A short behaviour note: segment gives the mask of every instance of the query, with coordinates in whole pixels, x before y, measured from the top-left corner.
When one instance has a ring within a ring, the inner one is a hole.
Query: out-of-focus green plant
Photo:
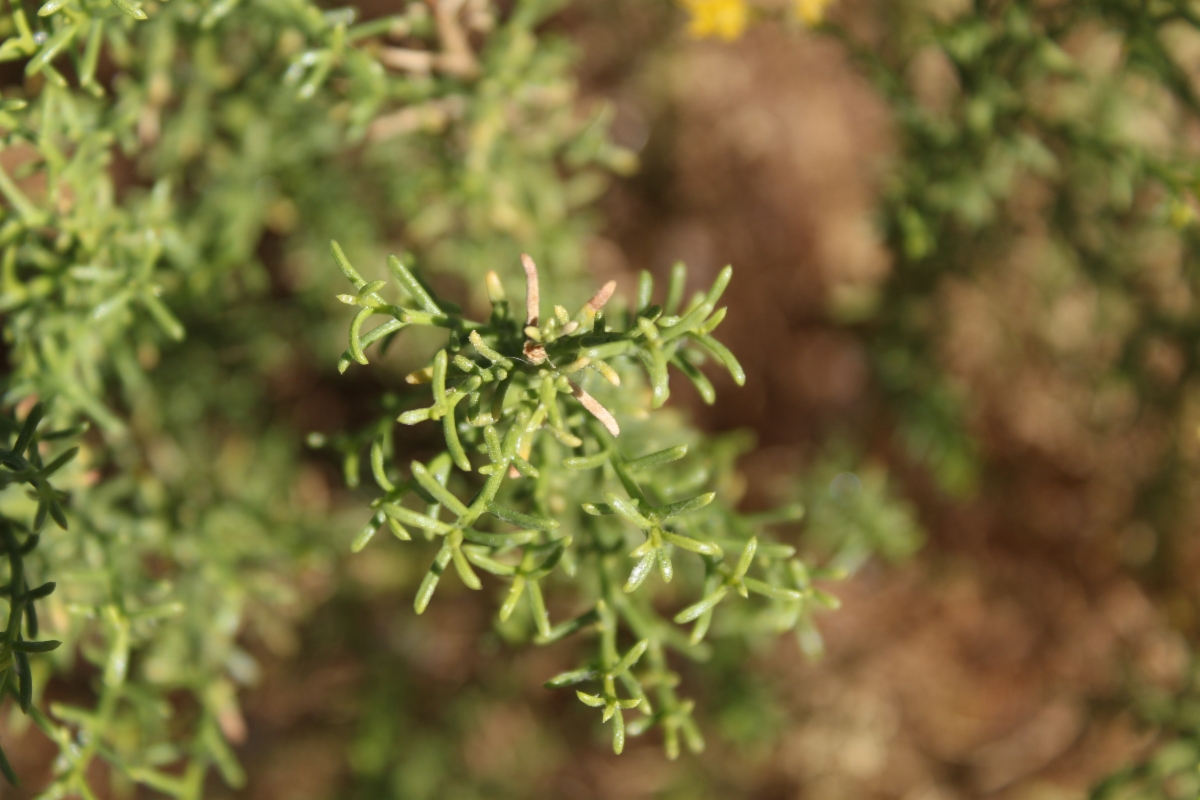
[[[645,415],[645,393],[635,365],[644,370],[652,407],[661,407],[669,395],[668,364],[686,374],[710,403],[715,393],[698,365],[713,356],[741,383],[745,379],[736,358],[710,335],[726,314],[716,306],[732,272],[726,267],[709,290],[682,304],[686,270],[677,265],[661,305],[652,302],[653,280],[643,272],[635,305],[615,328],[603,310],[616,286],[609,282],[573,315],[560,305],[543,319],[537,267],[523,256],[527,285],[524,315],[513,314],[498,275],[485,279],[493,313],[485,323],[464,318],[455,305],[438,299],[407,262],[392,256],[387,265],[402,296],[397,303],[383,293],[389,281],[366,282],[334,243],[334,258],[356,291],[339,298],[361,308],[350,327],[350,345],[339,366],[368,362],[363,348],[382,340],[384,348],[408,327],[431,326],[447,330],[447,340],[426,368],[408,375],[409,384],[429,383],[433,403],[381,419],[373,428],[369,463],[382,494],[372,502],[375,514],[353,542],[359,550],[385,526],[403,542],[419,537],[438,543],[432,563],[416,594],[415,611],[424,612],[448,567],[472,590],[485,587],[477,569],[506,584],[498,616],[502,623],[523,606],[538,644],[548,644],[585,629],[597,633],[598,653],[590,663],[547,680],[550,689],[585,684],[576,696],[613,722],[613,750],[621,753],[626,738],[660,724],[668,756],[677,757],[681,741],[694,752],[704,745],[689,701],[679,698],[665,652],[703,660],[711,649],[704,640],[719,608],[738,607],[722,632],[744,635],[756,630],[796,631],[806,650],[817,640],[811,614],[838,602],[812,582],[827,575],[796,557],[796,549],[769,536],[765,526],[799,517],[799,506],[763,515],[741,515],[707,490],[714,477],[688,444],[653,434],[654,423],[636,421]],[[394,469],[394,423],[409,425],[440,423],[446,447],[425,462],[411,461],[407,478]],[[555,625],[546,608],[548,593],[572,596],[576,615]],[[656,609],[664,598],[681,607],[669,620]],[[363,324],[377,314],[388,318],[367,332]],[[347,456],[357,463],[356,442],[348,442]],[[624,712],[635,709],[641,714],[626,724]],[[730,603],[735,594],[758,602]],[[594,397],[582,384],[597,383]]]
[[[1200,791],[1200,741],[1193,735],[1176,739],[1154,751],[1146,761],[1120,771],[1102,782],[1089,796],[1094,800],[1183,800],[1195,797]]]
[[[807,471],[802,479],[802,497],[806,513],[805,538],[816,548],[830,556],[830,565],[849,573],[856,572],[871,556],[878,556],[890,562],[899,562],[911,557],[919,548],[924,538],[914,508],[900,497],[889,484],[887,472],[880,466],[867,463],[854,470],[848,469],[856,462],[839,454],[820,461]]]
[[[1089,378],[1096,391],[1116,385],[1132,387],[1142,402],[1172,417],[1182,413],[1195,366],[1191,263],[1194,258],[1197,161],[1185,131],[1200,109],[1185,55],[1200,37],[1200,22],[1188,2],[1168,2],[1152,7],[1116,0],[1048,6],[1033,3],[975,4],[973,13],[935,12],[915,2],[883,8],[889,34],[880,41],[863,42],[835,28],[862,62],[894,112],[901,150],[887,181],[883,215],[887,239],[897,263],[882,285],[858,287],[837,299],[840,310],[875,342],[876,371],[899,415],[910,449],[933,468],[947,488],[962,490],[973,484],[978,452],[962,424],[970,401],[960,382],[946,375],[938,348],[947,316],[935,311],[951,280],[981,280],[1016,261],[1041,263],[1034,275],[1039,306],[1051,311],[1064,298],[1093,298],[1083,324],[1104,332],[1084,347],[1067,342],[1068,333],[1045,329],[1037,346]],[[1180,363],[1164,381],[1162,353],[1173,362],[1177,350]]]
[[[1200,18],[1193,4],[1179,0],[1150,4],[1116,0],[1081,3],[977,2],[961,8],[906,2],[880,8],[884,24],[864,38],[833,28],[858,58],[892,110],[900,150],[888,174],[881,216],[895,268],[879,285],[850,286],[835,298],[835,311],[871,341],[876,374],[896,413],[902,438],[948,490],[961,493],[973,487],[979,470],[979,420],[969,414],[987,403],[968,388],[1003,358],[1055,374],[1059,420],[1093,436],[1138,425],[1144,438],[1162,444],[1162,452],[1136,476],[1130,515],[1144,516],[1158,529],[1157,590],[1195,598],[1190,576],[1174,575],[1178,543],[1194,536],[1193,436],[1200,325],[1196,263],[1200,247],[1196,224],[1200,167],[1192,132],[1200,116],[1193,55],[1200,42]],[[1145,762],[1102,785],[1097,797],[1179,797],[1195,795],[1195,732],[1149,716],[1147,721],[1162,726],[1164,745]],[[969,346],[991,348],[970,377],[968,346],[958,342],[958,375],[946,356],[952,306],[965,295],[984,301],[972,310],[984,331]],[[1116,397],[1132,414],[1111,413],[1104,404]]]
[[[1191,652],[1184,672],[1182,686],[1174,690],[1135,683],[1133,702],[1142,723],[1157,729],[1157,742],[1147,750],[1146,757],[1113,773],[1095,787],[1089,796],[1094,800],[1179,800],[1195,797],[1200,791],[1200,680],[1195,653]]]

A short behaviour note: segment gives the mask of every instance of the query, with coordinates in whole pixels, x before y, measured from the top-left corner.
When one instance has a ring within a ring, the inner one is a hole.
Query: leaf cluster
[[[27,569],[26,560],[38,546],[42,530],[49,517],[63,530],[69,525],[63,507],[67,496],[51,484],[49,479],[77,456],[80,447],[72,447],[58,454],[47,463],[42,456],[54,442],[75,437],[82,432],[79,428],[39,432],[45,408],[37,403],[30,408],[20,423],[11,417],[0,415],[0,436],[4,444],[0,448],[0,490],[26,486],[29,500],[36,504],[31,521],[0,513],[0,544],[7,568],[7,581],[0,589],[8,604],[3,637],[0,641],[0,696],[11,694],[25,713],[30,713],[34,687],[29,655],[52,651],[62,643],[56,640],[39,640],[39,620],[36,603],[51,595],[57,586],[53,581],[30,586],[31,570]],[[0,771],[11,784],[18,784],[18,779],[0,746]]]
[[[375,513],[351,546],[358,551],[385,526],[401,541],[433,541],[438,547],[413,604],[423,613],[450,567],[469,590],[484,589],[483,573],[501,586],[500,624],[524,606],[538,644],[548,644],[585,630],[599,633],[599,651],[591,663],[547,681],[551,688],[598,682],[598,692],[577,691],[581,702],[602,709],[603,721],[613,721],[613,749],[620,753],[627,737],[661,725],[670,757],[679,754],[680,740],[696,751],[703,741],[691,718],[692,704],[677,695],[666,651],[702,661],[711,653],[706,637],[719,612],[730,607],[730,633],[796,630],[805,650],[816,649],[812,612],[838,603],[812,581],[831,574],[814,570],[766,530],[767,525],[798,518],[799,507],[760,517],[738,513],[705,487],[712,477],[702,464],[688,464],[689,446],[680,444],[634,455],[622,447],[627,418],[645,415],[642,384],[654,409],[669,397],[669,365],[684,373],[710,403],[714,392],[699,366],[708,357],[725,366],[739,383],[745,378],[734,356],[711,335],[725,314],[717,305],[732,273],[723,269],[710,289],[684,302],[686,270],[677,266],[661,303],[653,303],[653,281],[643,273],[635,303],[624,314],[610,315],[603,310],[614,289],[608,284],[573,315],[560,305],[542,318],[537,268],[526,256],[526,314],[515,314],[496,274],[486,279],[492,310],[488,321],[474,321],[432,292],[406,259],[390,258],[391,281],[366,282],[334,243],[333,257],[356,291],[340,299],[359,308],[339,368],[368,361],[364,348],[379,341],[384,349],[412,326],[443,329],[447,340],[425,368],[409,374],[408,383],[428,386],[430,404],[404,411],[394,420],[404,425],[440,424],[446,449],[424,462],[410,461],[407,478],[395,469],[390,422],[381,419],[369,448],[372,473],[382,493],[370,504]],[[548,599],[572,586],[579,612],[556,623]],[[679,608],[664,617],[659,610],[664,596]],[[629,439],[637,444],[651,438],[640,425]],[[365,322],[377,315],[387,319],[368,331]],[[620,640],[626,635],[635,640],[622,654]],[[636,709],[641,715],[626,724],[624,712]]]

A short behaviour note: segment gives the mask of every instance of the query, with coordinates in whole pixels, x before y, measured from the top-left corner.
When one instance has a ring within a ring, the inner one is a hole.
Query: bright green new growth
[[[742,384],[745,376],[733,355],[710,335],[725,314],[716,306],[733,272],[726,266],[708,290],[681,307],[687,272],[674,269],[664,305],[652,304],[653,281],[643,272],[635,308],[610,320],[603,310],[616,285],[609,283],[573,315],[559,305],[543,321],[536,265],[523,256],[528,290],[524,317],[515,316],[494,272],[486,278],[493,313],[485,323],[466,319],[455,305],[439,299],[402,259],[391,257],[387,263],[402,296],[396,303],[384,298],[385,281],[365,282],[334,242],[333,256],[357,293],[339,298],[362,309],[351,324],[349,346],[339,366],[368,362],[363,348],[382,339],[384,347],[408,326],[445,328],[448,340],[425,369],[409,374],[408,383],[428,383],[433,402],[398,415],[400,424],[441,423],[446,449],[423,464],[412,460],[407,479],[390,467],[394,456],[390,422],[377,425],[370,455],[372,472],[383,493],[370,504],[376,512],[351,546],[361,550],[385,524],[403,542],[418,536],[439,545],[414,601],[417,613],[424,612],[450,565],[467,588],[482,590],[481,570],[506,584],[498,615],[503,624],[523,605],[540,645],[586,630],[599,631],[600,650],[592,662],[547,681],[548,688],[598,683],[595,692],[577,691],[582,703],[603,709],[603,721],[613,721],[613,749],[620,753],[626,737],[662,725],[669,757],[679,754],[679,736],[695,752],[704,744],[691,715],[692,703],[676,695],[677,675],[668,669],[667,649],[701,661],[711,653],[706,638],[718,610],[729,608],[734,594],[748,600],[731,632],[795,630],[806,653],[820,649],[811,614],[819,607],[836,607],[836,599],[812,585],[813,570],[765,530],[769,523],[798,519],[800,508],[757,518],[736,513],[710,490],[711,470],[693,462],[684,443],[633,454],[624,449],[619,435],[624,419],[633,418],[639,445],[655,439],[649,425],[635,421],[645,414],[639,364],[649,383],[652,408],[660,408],[669,395],[668,364],[685,373],[710,403],[714,390],[698,366],[712,355]],[[562,584],[572,584],[577,608],[565,621],[552,622],[548,600]],[[389,319],[364,334],[364,322],[377,314]],[[657,611],[665,599],[678,609],[666,618]],[[627,724],[623,711],[642,712]]]

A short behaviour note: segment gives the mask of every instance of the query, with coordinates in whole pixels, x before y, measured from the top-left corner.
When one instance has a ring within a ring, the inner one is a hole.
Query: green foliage
[[[909,450],[932,467],[946,488],[961,492],[973,486],[979,455],[963,424],[972,399],[942,365],[937,343],[945,331],[944,294],[954,280],[1000,285],[1005,273],[1029,272],[1038,307],[1048,316],[1065,297],[1092,297],[1095,308],[1089,320],[1103,333],[1078,346],[1056,331],[1023,331],[1031,321],[1012,319],[1010,336],[1030,336],[1030,346],[1082,376],[1096,390],[1130,386],[1144,403],[1169,417],[1178,414],[1196,359],[1184,355],[1180,374],[1164,380],[1151,354],[1166,349],[1194,353],[1196,306],[1191,299],[1196,248],[1195,189],[1200,173],[1186,134],[1200,110],[1185,64],[1200,32],[1200,21],[1189,2],[1167,2],[1150,7],[1121,0],[1051,5],[1025,2],[976,4],[977,13],[932,13],[918,4],[897,4],[886,11],[891,32],[885,41],[867,44],[841,33],[893,110],[902,150],[887,183],[883,211],[885,233],[897,263],[892,278],[855,303],[874,310],[861,325],[873,344],[878,373],[899,415]]]
[[[543,242],[565,263],[576,263],[586,219],[566,213],[595,194],[602,167],[629,167],[630,156],[606,143],[606,111],[575,115],[568,53],[533,32],[553,6],[521,1],[505,16],[489,6],[470,20],[432,16],[424,3],[409,4],[399,15],[359,22],[354,8],[328,10],[302,0],[146,3],[47,2],[35,17],[16,4],[0,22],[0,59],[24,64],[26,83],[7,87],[0,115],[4,158],[0,171],[0,299],[11,371],[4,383],[6,403],[39,397],[60,427],[95,424],[75,465],[59,474],[71,501],[44,482],[47,472],[28,436],[14,451],[4,508],[20,482],[31,482],[40,499],[39,512],[16,498],[5,528],[25,547],[32,513],[71,527],[31,553],[5,542],[12,572],[59,581],[42,623],[66,644],[51,660],[19,656],[9,689],[34,706],[51,672],[70,673],[77,658],[98,666],[94,705],[55,704],[33,718],[61,751],[46,797],[93,796],[99,761],[117,790],[139,784],[174,797],[200,797],[212,766],[233,786],[244,778],[229,745],[245,735],[236,693],[256,680],[257,668],[237,640],[249,630],[266,642],[287,641],[288,616],[304,609],[293,588],[298,571],[326,569],[316,547],[328,523],[293,501],[301,480],[294,431],[274,420],[265,376],[321,347],[327,311],[316,299],[287,298],[288,281],[259,262],[264,240],[285,238],[290,252],[332,224],[370,236],[384,235],[419,208],[441,204],[466,220],[413,224],[410,237],[431,258],[477,275],[494,251],[461,248],[462,236],[538,251]],[[7,625],[11,644],[36,607],[18,587]],[[447,33],[469,26],[471,44],[446,53]]]
[[[1200,743],[1194,736],[1176,739],[1154,751],[1146,761],[1135,766],[1124,769],[1102,782],[1089,796],[1096,800],[1183,800],[1195,797],[1200,790]]]
[[[78,455],[79,447],[68,448],[44,464],[42,455],[52,442],[76,436],[80,431],[70,429],[40,433],[39,428],[45,411],[40,403],[30,409],[21,423],[6,416],[0,416],[0,422],[6,447],[0,448],[0,488],[25,485],[29,487],[27,499],[36,505],[31,518],[27,523],[20,517],[0,514],[0,540],[7,565],[7,582],[1,590],[9,601],[3,640],[0,644],[0,697],[6,694],[13,696],[24,713],[30,713],[34,690],[30,654],[50,652],[62,643],[55,640],[38,640],[40,624],[36,603],[52,594],[57,586],[53,581],[30,587],[31,570],[27,569],[26,560],[35,550],[48,517],[64,530],[68,525],[63,506],[66,496],[50,484],[49,479]],[[0,747],[0,771],[10,783],[16,784],[18,779]]]
[[[947,490],[969,490],[978,474],[977,420],[968,417],[982,403],[945,364],[946,296],[956,288],[971,287],[989,294],[1024,291],[1026,302],[996,325],[1003,342],[1025,363],[1048,365],[1079,391],[1078,423],[1094,437],[1121,425],[1171,430],[1152,475],[1138,477],[1136,511],[1160,531],[1159,579],[1173,572],[1171,541],[1194,536],[1187,509],[1194,494],[1190,460],[1200,311],[1197,301],[1197,190],[1200,173],[1192,133],[1200,114],[1192,58],[1200,38],[1200,19],[1193,3],[1175,0],[1152,4],[1101,0],[1083,3],[975,3],[972,11],[932,10],[918,3],[889,6],[887,39],[869,43],[840,32],[893,109],[901,151],[885,187],[884,230],[897,263],[892,277],[856,303],[871,310],[858,324],[871,341],[878,374],[911,453],[929,465]],[[1199,772],[1194,724],[1179,726],[1141,708],[1143,718],[1162,732],[1162,747],[1098,787],[1095,797],[1193,797]],[[1137,418],[1112,424],[1089,401],[1116,393],[1128,398]],[[1072,301],[1084,317],[1068,318]]]
[[[889,486],[887,472],[877,465],[868,464],[854,471],[846,469],[854,462],[840,455],[817,462],[803,477],[803,501],[807,511],[806,540],[820,550],[831,554],[830,565],[853,574],[870,556],[878,556],[890,562],[902,562],[916,553],[925,538],[914,509]]]
[[[1195,656],[1191,654],[1184,677],[1184,685],[1176,691],[1167,691],[1159,687],[1136,686],[1134,704],[1142,721],[1155,727],[1160,735],[1156,746],[1150,749],[1144,758],[1113,773],[1095,787],[1089,797],[1094,800],[1172,800],[1195,797],[1200,791],[1200,698]]]
[[[644,417],[644,384],[656,409],[669,397],[669,364],[686,374],[709,399],[713,390],[698,365],[713,356],[741,383],[744,374],[733,355],[710,335],[725,315],[716,305],[733,272],[726,267],[709,290],[682,304],[686,271],[676,267],[662,304],[652,303],[653,281],[643,272],[636,303],[615,328],[603,310],[615,287],[609,283],[573,315],[560,305],[542,321],[538,269],[524,256],[527,285],[525,317],[513,314],[497,274],[486,276],[492,311],[486,323],[465,318],[454,304],[439,299],[406,261],[392,256],[387,263],[401,299],[387,300],[388,281],[366,282],[334,243],[333,256],[356,292],[339,298],[361,309],[350,326],[350,345],[339,366],[368,362],[363,348],[379,340],[385,347],[410,326],[446,329],[447,343],[408,382],[429,384],[432,403],[403,412],[395,421],[405,425],[440,423],[446,448],[424,462],[411,461],[407,479],[396,471],[391,415],[371,427],[370,464],[381,493],[370,505],[376,512],[352,544],[359,550],[386,525],[399,540],[436,542],[438,547],[413,605],[423,613],[450,565],[468,589],[484,588],[478,569],[504,586],[497,620],[505,624],[522,607],[536,644],[550,644],[582,630],[598,632],[599,650],[592,662],[547,680],[547,688],[589,685],[576,696],[613,724],[613,750],[620,753],[627,737],[661,725],[669,757],[704,746],[688,700],[679,698],[666,651],[702,661],[710,655],[706,636],[715,619],[721,632],[740,636],[794,630],[806,651],[818,647],[812,612],[838,603],[812,581],[831,575],[813,569],[765,528],[800,517],[800,507],[760,516],[740,514],[718,498],[710,468],[671,430],[658,437]],[[576,613],[554,624],[547,607],[556,595],[571,597]],[[346,440],[348,464],[357,464],[359,442]],[[388,319],[365,333],[363,323],[377,314]],[[672,615],[659,615],[663,601],[680,608]],[[620,443],[633,440],[640,452],[630,453]],[[642,712],[627,724],[623,711]],[[582,384],[597,383],[594,397]]]

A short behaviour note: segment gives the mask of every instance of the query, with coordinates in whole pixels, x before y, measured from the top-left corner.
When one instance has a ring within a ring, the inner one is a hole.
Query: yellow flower
[[[826,9],[831,5],[832,0],[795,0],[795,11],[800,20],[806,25],[811,27],[819,24],[823,21]]]
[[[689,34],[696,38],[703,38],[714,36],[730,41],[740,38],[747,25],[749,16],[749,10],[745,0],[680,0],[691,15]]]

